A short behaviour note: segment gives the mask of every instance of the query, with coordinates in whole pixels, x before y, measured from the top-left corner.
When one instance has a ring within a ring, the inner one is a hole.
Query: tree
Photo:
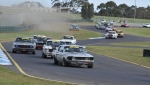
[[[121,12],[121,15],[124,17],[126,17],[126,15],[128,11],[127,8],[129,7],[124,3],[125,4],[121,4],[118,6]]]
[[[113,16],[114,15],[113,10],[117,7],[116,3],[112,1],[108,1],[105,5],[106,5],[106,9],[109,15],[109,16]]]
[[[81,11],[81,15],[83,19],[91,19],[94,15],[94,4],[92,3],[90,4],[89,2],[85,2],[83,6],[82,7]]]
[[[61,5],[61,7],[80,7],[85,3],[83,2],[88,2],[88,0],[60,0],[62,1],[58,0],[50,0],[53,2],[51,4],[55,5],[53,4],[57,3],[60,3]]]
[[[97,10],[101,9],[100,10],[106,9],[106,5],[103,3],[101,3],[101,4],[97,6]]]
[[[136,13],[137,11],[136,17],[139,18],[143,19],[146,18],[146,9],[144,7],[141,7],[137,8],[137,9]]]

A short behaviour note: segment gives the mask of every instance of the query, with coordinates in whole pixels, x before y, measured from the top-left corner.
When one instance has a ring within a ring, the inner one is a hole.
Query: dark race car
[[[45,41],[46,37],[38,37],[36,43],[36,49],[42,49],[44,44],[45,44],[44,39]]]
[[[35,54],[35,42],[32,38],[28,37],[17,37],[15,41],[13,43],[12,49],[12,53],[21,52],[29,52],[33,54]]]

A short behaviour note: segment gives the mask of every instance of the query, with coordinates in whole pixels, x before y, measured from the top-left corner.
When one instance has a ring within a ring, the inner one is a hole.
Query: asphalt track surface
[[[44,59],[41,57],[42,53],[41,50],[36,50],[36,55],[28,54],[29,53],[24,54],[16,53],[17,54],[11,53],[12,42],[4,42],[6,43],[2,43],[2,44],[6,50],[11,56],[18,64],[23,70],[25,72],[30,75],[43,78],[61,81],[68,82],[76,83],[80,84],[93,85],[150,85],[150,69],[146,68],[136,65],[125,62],[115,59],[104,56],[89,52],[89,53],[93,55],[95,59],[94,66],[92,69],[90,69],[84,66],[80,67],[74,67],[76,66],[68,67],[64,67],[60,64],[61,65],[54,65],[53,63],[53,59]],[[79,40],[78,39],[77,44],[86,45],[91,44],[100,45],[106,43],[104,44],[115,42],[130,42],[149,41],[150,39],[148,38],[140,37],[129,35],[125,35],[125,37],[124,38],[112,39],[106,39],[86,40]],[[103,32],[104,34],[104,30],[98,30],[91,26],[92,27],[83,27],[87,30],[90,30],[98,32]],[[17,72],[21,73],[16,69],[14,65],[10,66],[7,66],[7,67],[16,72]]]

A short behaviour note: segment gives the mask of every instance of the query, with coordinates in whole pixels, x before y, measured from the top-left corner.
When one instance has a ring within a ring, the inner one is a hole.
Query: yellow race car
[[[124,35],[124,32],[121,30],[117,30],[116,32],[118,33],[118,37],[122,37],[123,39]]]
[[[118,37],[122,37],[123,38],[124,37],[124,33],[123,30],[115,29],[114,30],[113,28],[114,32],[115,30],[118,35]]]

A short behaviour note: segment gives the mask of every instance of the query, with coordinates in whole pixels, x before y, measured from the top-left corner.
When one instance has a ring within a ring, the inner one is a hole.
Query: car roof
[[[74,37],[71,35],[63,35],[65,36]]]
[[[84,47],[86,46],[78,45],[59,45],[62,46],[75,46]]]
[[[115,31],[107,31],[110,32],[117,32]]]
[[[20,37],[22,36],[16,38],[29,38],[34,39],[31,37],[22,37],[24,36]]]
[[[70,24],[72,25],[76,25],[77,27],[77,24]]]

